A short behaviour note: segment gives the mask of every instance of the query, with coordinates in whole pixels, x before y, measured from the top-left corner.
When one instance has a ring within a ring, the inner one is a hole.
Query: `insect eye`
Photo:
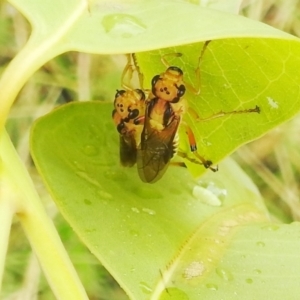
[[[119,133],[122,133],[122,131],[125,127],[125,124],[126,123],[122,122],[118,124],[117,129]]]
[[[157,76],[154,76],[151,83],[152,87],[154,87],[154,86],[160,78],[160,75],[155,75]]]
[[[115,97],[116,98],[123,95],[125,92],[125,90],[117,90],[117,94],[116,92]]]
[[[135,91],[140,95],[140,100],[145,100],[145,96],[144,92],[140,89],[136,89]]]
[[[115,108],[112,112],[112,118],[114,118],[114,117],[117,112]]]
[[[174,71],[178,73],[178,75],[183,75],[183,71],[179,68],[175,66],[172,66],[168,68],[167,71],[170,71],[168,70],[173,71]]]
[[[139,110],[138,109],[134,109],[130,111],[128,115],[129,120],[130,119],[133,119],[137,117],[139,114]]]
[[[180,85],[179,87],[176,85],[175,85],[177,89],[177,95],[178,97],[182,97],[185,93],[186,88],[185,87],[184,85]]]

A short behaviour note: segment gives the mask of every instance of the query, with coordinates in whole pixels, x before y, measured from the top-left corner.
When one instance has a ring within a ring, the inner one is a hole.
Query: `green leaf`
[[[294,37],[264,24],[239,16],[205,8],[187,1],[176,1],[176,5],[170,0],[135,1],[125,2],[114,1],[109,4],[105,1],[69,0],[64,1],[54,0],[10,0],[11,4],[24,14],[32,25],[32,33],[28,42],[4,72],[0,82],[0,87],[3,97],[0,103],[0,127],[4,124],[12,104],[25,83],[37,69],[54,57],[64,52],[75,50],[92,53],[111,54],[146,51],[180,45],[186,45],[208,40],[235,38],[252,38],[257,46],[256,51],[260,51],[264,54],[272,50],[267,47],[259,49],[261,39],[265,38],[266,46],[268,39],[281,39],[280,48],[286,48],[293,44],[291,55],[296,56],[299,51],[298,40]],[[216,2],[216,7],[219,7],[220,2]],[[230,7],[236,4],[232,1]],[[224,53],[228,52],[225,47]],[[284,61],[285,57],[280,58]]]
[[[211,9],[215,9],[221,11],[230,13],[234,13],[238,14],[240,10],[240,5],[241,7],[242,0],[227,0],[226,2],[222,0],[216,0],[218,1],[212,0],[208,0],[210,1],[204,0],[197,1],[197,0],[193,2],[196,3],[200,2],[199,4],[204,7]]]
[[[299,249],[300,245],[299,234],[300,224],[296,223],[291,225],[269,225],[265,224],[249,225],[242,226],[232,230],[235,231],[229,247],[225,251],[223,256],[215,267],[209,270],[205,269],[205,264],[202,259],[202,255],[195,255],[193,259],[188,259],[182,258],[178,264],[177,269],[172,275],[172,280],[175,286],[164,291],[162,299],[199,299],[199,295],[204,299],[212,300],[217,299],[231,300],[232,299],[272,299],[276,300],[285,299],[296,299],[300,289],[298,283],[300,262],[299,255]],[[206,242],[205,238],[208,238],[212,245],[224,242],[217,237],[209,236],[202,236],[198,240],[199,244]],[[199,245],[192,245],[198,253],[201,253],[203,247]],[[210,251],[214,252],[213,246]]]
[[[170,167],[165,176],[154,185],[145,184],[140,181],[135,168],[123,168],[119,166],[118,135],[110,117],[112,105],[98,102],[74,103],[61,107],[37,121],[32,129],[31,144],[33,158],[61,212],[83,241],[118,281],[132,299],[172,299],[195,299],[199,299],[197,295],[206,295],[204,299],[215,299],[216,295],[222,294],[224,299],[232,299],[229,292],[234,290],[240,295],[250,295],[254,287],[258,299],[269,290],[276,300],[276,289],[282,283],[295,293],[300,289],[294,274],[300,269],[295,270],[299,263],[298,244],[300,240],[295,240],[296,226],[278,230],[276,225],[268,225],[268,218],[261,198],[255,186],[236,164],[231,161],[225,161],[220,164],[220,171],[216,173],[209,172],[199,180],[194,180],[186,169],[177,167]],[[278,264],[281,266],[279,276],[274,278],[270,276]],[[281,243],[290,242],[290,247],[280,247]],[[269,261],[276,255],[276,263]],[[254,260],[253,269],[249,264]],[[294,272],[288,273],[289,268]]]
[[[185,95],[189,106],[195,111],[200,118],[206,119],[221,111],[226,112],[250,109],[259,106],[261,114],[253,113],[228,115],[223,117],[205,121],[198,121],[189,113],[184,114],[184,121],[193,129],[198,145],[198,152],[206,158],[216,163],[231,153],[238,147],[244,143],[259,137],[271,129],[287,120],[300,110],[299,79],[300,58],[296,53],[299,46],[298,42],[291,41],[256,39],[248,38],[246,39],[230,39],[211,41],[201,59],[200,65],[201,91],[200,95],[195,95],[190,87]],[[163,57],[168,60],[169,65],[175,65],[183,70],[185,82],[196,90],[199,81],[195,71],[197,67],[200,54],[203,48],[203,43],[190,45],[137,54],[138,64],[144,75],[144,88],[151,89],[151,79],[157,74],[165,72],[166,67],[162,62]],[[181,130],[181,147],[185,153],[189,153],[189,147],[185,131]],[[202,174],[204,169],[198,168],[186,161],[188,166],[194,175]],[[176,57],[173,53],[181,53],[182,57]]]
[[[173,1],[145,0],[125,2],[121,1],[111,1],[110,4],[104,1],[73,0],[59,1],[46,0],[42,1],[32,0],[9,0],[14,5],[25,15],[32,25],[34,30],[30,42],[35,45],[45,38],[50,45],[56,43],[52,50],[56,54],[71,50],[107,54],[136,52],[168,47],[176,45],[188,44],[203,40],[236,37],[267,37],[296,39],[289,35],[266,25],[236,15],[224,13],[216,10],[204,8],[199,5],[190,3],[186,1],[177,1],[175,6]],[[229,6],[231,12],[238,4],[236,0],[226,4],[226,10]],[[222,8],[221,2],[208,3],[207,7]]]
[[[195,133],[198,144],[198,153],[216,164],[239,146],[262,135],[275,126],[289,119],[299,111],[299,40],[294,37],[263,24],[238,16],[204,8],[184,1],[178,1],[175,6],[172,1],[140,1],[111,5],[98,1],[93,2],[88,9],[87,2],[78,0],[59,1],[54,6],[53,1],[37,2],[33,0],[20,1],[12,0],[13,4],[28,17],[34,28],[33,33],[22,55],[15,61],[16,65],[32,61],[29,74],[52,57],[65,51],[74,50],[98,53],[122,53],[163,48],[165,50],[138,53],[140,67],[145,76],[144,88],[150,88],[151,77],[166,70],[161,61],[162,55],[177,52],[183,53],[182,58],[170,59],[170,63],[182,68],[185,75],[185,81],[192,85],[196,82],[195,72],[202,45],[199,41],[212,40],[201,62],[201,97],[190,94],[186,96],[189,104],[202,119],[219,112],[253,108],[258,104],[262,113],[258,115],[250,114],[231,116],[206,122],[197,122],[186,113],[185,120]],[[25,79],[15,78],[22,75],[23,67],[19,73],[14,71],[17,66],[11,65],[11,76],[3,76],[0,88],[7,97],[17,93]],[[184,130],[181,130],[181,149],[187,154],[189,147],[186,141]],[[190,171],[195,175],[199,175],[203,170],[186,161]],[[0,114],[7,109],[0,104]],[[173,48],[165,48],[175,45],[184,45]],[[231,1],[232,7],[238,3]],[[215,4],[219,7],[220,1]]]

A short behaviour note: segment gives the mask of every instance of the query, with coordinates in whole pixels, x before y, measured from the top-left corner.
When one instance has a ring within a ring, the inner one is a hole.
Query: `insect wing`
[[[122,166],[127,167],[131,167],[136,163],[137,159],[137,147],[135,139],[133,134],[132,133],[128,134],[120,135],[120,150],[119,155],[120,153],[120,162]]]
[[[180,118],[173,118],[172,120],[164,129],[160,130],[153,128],[150,123],[150,119],[146,110],[145,119],[145,123],[143,131],[141,137],[141,143],[138,149],[137,154],[137,162],[138,172],[140,177],[142,181],[149,183],[153,183],[159,180],[163,176],[167,169],[170,161],[174,154],[174,140],[177,133],[178,127],[180,122]]]

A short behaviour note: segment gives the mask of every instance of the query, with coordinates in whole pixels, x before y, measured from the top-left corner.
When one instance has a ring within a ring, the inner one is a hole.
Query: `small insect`
[[[123,166],[129,167],[133,166],[136,162],[137,158],[137,148],[140,143],[141,134],[143,127],[144,120],[145,102],[145,96],[144,92],[140,89],[131,90],[117,90],[115,96],[114,105],[114,109],[112,113],[112,117],[116,125],[118,131],[120,135],[120,161]]]
[[[120,161],[123,166],[131,167],[137,162],[138,172],[141,180],[148,183],[153,183],[159,180],[163,176],[175,154],[187,159],[194,163],[203,165],[205,168],[209,168],[213,171],[217,171],[217,167],[214,167],[212,162],[201,156],[197,151],[196,139],[192,130],[182,119],[183,115],[188,111],[198,121],[205,121],[223,116],[229,114],[236,114],[254,112],[260,113],[258,108],[227,112],[220,112],[205,119],[200,119],[196,113],[187,106],[184,96],[187,88],[196,94],[200,94],[200,90],[195,90],[183,81],[183,71],[179,68],[175,66],[168,66],[164,58],[162,58],[163,64],[167,66],[166,71],[158,75],[154,76],[151,82],[151,92],[147,90],[143,90],[143,74],[141,73],[134,54],[128,56],[128,61],[122,75],[122,81],[124,89],[118,90],[115,96],[114,107],[112,116],[120,136]],[[195,155],[195,159],[190,157],[185,153],[178,150],[179,141],[178,130],[180,125],[185,125],[191,151]],[[132,89],[125,83],[124,78],[128,76],[130,82],[136,70],[139,80],[141,89]],[[210,41],[206,41],[200,55],[198,67],[195,71],[200,84],[200,71],[199,64],[206,48]],[[181,53],[174,53],[175,56],[181,56]],[[173,163],[177,164],[185,166],[185,163]]]
[[[164,174],[168,167],[170,161],[177,151],[179,141],[178,136],[178,129],[181,119],[182,114],[185,108],[183,96],[185,92],[185,86],[182,81],[183,73],[178,67],[172,66],[167,69],[164,73],[154,76],[152,80],[152,93],[154,97],[146,103],[144,126],[141,136],[141,143],[138,152],[137,162],[139,175],[142,181],[152,183],[160,179]]]
[[[192,162],[202,164],[205,168],[209,168],[213,171],[217,171],[217,167],[211,166],[214,164],[209,160],[207,160],[198,153],[195,137],[192,130],[186,123],[182,122],[182,117],[188,109],[184,97],[186,89],[186,85],[183,80],[183,71],[179,68],[175,66],[169,66],[166,71],[158,75],[154,76],[151,83],[152,87],[152,93],[146,103],[144,122],[144,126],[141,134],[140,145],[137,152],[137,163],[139,176],[143,182],[153,183],[159,180],[165,173],[170,163],[170,161],[176,153],[181,156],[188,159]],[[178,131],[180,123],[186,127],[186,131],[189,141],[191,152],[195,155],[196,159],[189,159],[186,154],[178,151],[179,140]],[[257,106],[253,109],[228,112],[221,112],[205,119],[206,120],[220,117],[229,114],[260,112]],[[199,60],[200,61],[205,49],[210,41],[207,41],[204,45]],[[201,118],[197,117],[198,121]]]

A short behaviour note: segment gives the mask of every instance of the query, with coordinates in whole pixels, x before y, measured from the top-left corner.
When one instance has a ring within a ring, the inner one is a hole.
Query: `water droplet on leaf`
[[[130,234],[135,237],[139,236],[139,232],[135,230],[130,230]]]
[[[154,215],[157,213],[153,210],[148,208],[142,208],[142,211],[150,215]]]
[[[216,206],[221,206],[223,201],[227,195],[227,190],[220,184],[217,185],[215,182],[211,181],[206,181],[200,180],[199,182],[198,180],[198,185],[194,186],[193,191],[193,196],[203,202],[209,205]]]
[[[131,210],[136,213],[140,213],[139,209],[135,207],[132,207]]]
[[[135,36],[142,33],[146,30],[146,25],[144,25],[142,21],[135,17],[127,14],[113,14],[105,16],[102,20],[102,24],[106,32],[107,33],[113,37],[129,38],[133,36]]]
[[[234,278],[232,274],[232,273],[227,270],[223,268],[217,268],[216,271],[217,275],[223,279],[227,281],[232,281]]]
[[[84,203],[87,205],[91,205],[92,203],[90,200],[86,199],[84,199]]]
[[[255,244],[260,247],[264,247],[265,245],[265,243],[261,241],[259,241]]]
[[[247,282],[245,283],[252,284],[253,283],[253,279],[249,278],[248,277],[245,281]]]
[[[206,283],[206,288],[210,289],[208,290],[213,290],[214,291],[218,290],[218,286],[216,284],[208,283],[207,285]]]
[[[148,294],[150,294],[152,292],[152,288],[151,288],[144,282],[140,282],[139,287],[140,285],[140,287],[143,292],[143,293]]]

